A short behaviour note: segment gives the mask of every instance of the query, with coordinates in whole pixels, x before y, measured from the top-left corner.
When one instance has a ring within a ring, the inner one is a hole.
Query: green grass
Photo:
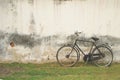
[[[112,66],[110,67],[105,68],[97,67],[93,65],[84,65],[83,63],[74,67],[61,67],[56,63],[37,64],[29,64],[13,63],[10,64],[6,63],[1,63],[0,66],[0,79],[7,80],[120,80],[120,64],[112,64]]]

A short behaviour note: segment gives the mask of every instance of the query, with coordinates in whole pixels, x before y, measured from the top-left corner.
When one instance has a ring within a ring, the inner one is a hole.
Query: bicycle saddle
[[[92,37],[90,38],[94,40],[94,41],[98,41],[99,39],[100,38]]]

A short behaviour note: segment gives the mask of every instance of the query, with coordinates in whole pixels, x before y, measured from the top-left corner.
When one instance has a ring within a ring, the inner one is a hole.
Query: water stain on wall
[[[35,22],[33,13],[31,13],[31,17],[30,22],[29,31],[32,35],[33,34],[36,32],[35,27]]]
[[[54,0],[54,3],[58,5],[64,3],[68,1],[76,1],[74,0]],[[79,1],[88,1],[86,0],[76,0]]]
[[[63,3],[67,1],[73,1],[71,0],[54,0],[54,3],[58,5]]]
[[[37,35],[24,35],[16,33],[7,33],[0,31],[1,35],[0,33],[0,57],[2,60],[2,61],[6,60],[5,61],[15,62],[13,61],[22,62],[34,62],[32,63],[36,62],[40,63],[41,62],[45,62],[56,61],[56,53],[59,47],[60,47],[65,44],[70,44],[74,43],[75,38],[77,38],[75,34],[61,36],[62,35],[54,35],[43,37],[41,37]],[[114,54],[115,55],[119,55],[118,52],[119,49],[116,48],[120,45],[120,39],[115,37],[109,36],[96,36],[99,37],[100,41],[100,42],[109,43],[111,45],[112,43],[112,46],[111,46],[113,50]],[[10,44],[11,41],[14,42],[15,46],[11,47],[8,48],[10,49],[7,49]],[[118,56],[115,56],[113,59],[119,61]],[[85,38],[89,40],[89,38],[84,37],[86,36],[81,36],[83,37],[80,37],[80,39],[84,39]],[[89,45],[87,44],[86,44],[84,45]],[[64,42],[61,42],[62,41]]]
[[[34,0],[28,0],[28,3],[32,5],[34,4]]]
[[[55,55],[58,48],[65,44],[72,43],[74,42],[75,38],[77,38],[74,34],[68,35],[53,35],[42,37],[39,35],[35,34],[38,28],[38,26],[36,27],[37,24],[47,24],[50,20],[46,18],[50,18],[45,16],[49,16],[49,11],[52,15],[53,6],[50,9],[49,6],[54,4],[52,2],[52,0],[51,1],[51,2],[47,4],[44,2],[45,0],[42,2],[47,5],[44,6],[38,6],[40,5],[34,2],[35,0],[11,0],[0,0],[0,5],[1,5],[0,9],[5,10],[2,14],[2,12],[1,10],[2,16],[3,14],[5,19],[7,15],[8,19],[9,17],[8,21],[9,24],[6,25],[6,19],[2,22],[5,22],[0,24],[4,24],[1,26],[4,27],[9,26],[11,33],[10,32],[6,33],[8,31],[5,29],[9,29],[7,28],[4,29],[6,30],[0,31],[0,59],[6,60],[10,60],[8,58],[12,59],[13,56],[15,62],[16,58],[18,61],[22,61],[29,60],[27,61],[34,60],[32,61],[39,60],[37,61],[41,60],[45,61],[54,60],[55,62]],[[83,24],[81,25],[85,26],[91,24],[91,22],[89,23],[90,20],[87,20],[87,19],[93,19],[93,20],[93,22],[98,20],[100,22],[102,22],[102,19],[104,19],[104,15],[106,17],[109,11],[107,13],[106,11],[110,9],[112,11],[113,9],[111,8],[102,10],[101,6],[104,4],[102,3],[108,2],[102,0],[102,2],[97,1],[99,2],[100,6],[93,6],[93,7],[87,3],[84,7],[84,4],[77,4],[77,6],[73,6],[69,5],[73,10],[70,9],[68,12],[70,13],[71,11],[73,12],[75,8],[78,12],[74,13],[78,15],[83,11],[84,13],[80,15],[86,15],[86,17],[82,17],[86,20],[78,19],[75,21],[80,21],[84,23],[85,21],[85,25]],[[109,35],[105,36],[98,36],[100,39],[100,43],[103,42],[108,43],[114,46],[112,46],[116,60],[120,60],[119,55],[119,51],[120,39],[112,36],[107,36]],[[78,1],[90,1],[88,0],[53,0],[55,4],[63,4],[68,2],[77,1],[72,3],[74,4]],[[112,21],[108,22],[109,17],[105,21],[103,20],[106,23],[102,23],[98,25],[93,25],[91,26],[96,26],[103,25],[103,30],[105,26],[103,24],[105,24],[106,26],[107,21],[108,23],[107,26],[109,28],[110,28],[114,22]],[[95,11],[97,16],[95,17],[98,19],[94,19],[88,16],[95,15],[91,13],[94,13],[94,9],[97,10],[99,10],[96,8],[100,8],[101,10],[97,12]],[[22,33],[26,32],[20,28],[26,29],[30,29],[27,31],[31,33],[32,34],[20,34],[22,31]],[[118,7],[119,2],[120,1],[116,0],[115,4],[117,8],[115,9],[119,9],[119,5]],[[15,46],[13,47],[9,47],[9,46],[11,42],[15,42]],[[37,4],[36,7],[38,9],[33,10],[35,5],[33,4]],[[41,32],[43,32],[43,27],[45,30],[45,26],[44,25],[41,29]],[[65,14],[67,14],[67,10],[70,8],[66,8],[65,10]],[[67,17],[61,16],[60,17],[66,18],[65,19],[72,16],[71,15]],[[85,35],[84,35],[79,39],[84,39],[85,37]],[[8,46],[11,53],[10,55],[9,52],[7,50]],[[56,21],[57,19],[59,24],[59,16],[60,15],[58,15]],[[13,28],[16,27],[16,32],[13,31]],[[21,30],[21,32],[19,30],[19,33],[17,33],[17,29],[21,29]],[[18,22],[17,26],[15,25],[17,20],[18,17]],[[63,7],[61,6],[63,9],[63,15],[64,15],[64,5]],[[90,15],[86,14],[87,12],[88,14],[90,9]],[[102,16],[98,17],[100,12]],[[52,26],[48,24],[47,28]],[[35,15],[38,13],[36,12],[40,13],[40,15]],[[78,26],[80,26],[80,22],[78,22]],[[37,19],[38,16],[41,18],[39,19]],[[40,9],[41,9],[41,11],[36,11]],[[116,12],[116,14],[119,14],[119,12]],[[62,12],[62,9],[59,9],[61,10],[60,13]],[[81,10],[79,13],[79,8]],[[116,18],[115,20],[115,22],[117,22]],[[46,22],[41,22],[45,20]],[[68,23],[70,22],[66,23],[64,24],[70,24]],[[59,11],[60,10],[55,10],[55,11]],[[1,18],[1,21],[2,21],[3,18]],[[112,16],[110,15],[108,16],[108,17]],[[99,18],[101,18],[100,21],[99,20]],[[9,23],[9,20],[10,21],[12,22]],[[90,28],[94,28],[95,27],[91,27]],[[40,4],[42,1],[42,0],[39,1],[41,1]],[[93,0],[94,3],[95,0]],[[113,14],[112,14],[113,16],[115,15]],[[116,17],[118,20],[119,20],[117,17]],[[57,26],[52,27],[53,28]],[[89,28],[89,27],[88,27],[85,29]],[[46,33],[49,34],[49,33],[50,32]],[[81,5],[80,7],[78,6]],[[54,17],[49,17],[52,18]],[[26,20],[23,19],[25,19],[26,17]],[[110,19],[113,20],[115,19]],[[118,26],[120,25],[115,25]],[[82,26],[81,29],[83,28]],[[6,31],[6,32],[2,32],[5,31]],[[116,4],[117,2],[117,6]],[[18,12],[17,10],[18,8]],[[25,13],[25,17],[24,15]]]

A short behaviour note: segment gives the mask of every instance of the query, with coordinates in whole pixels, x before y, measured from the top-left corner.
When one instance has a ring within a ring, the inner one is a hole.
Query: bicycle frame
[[[97,66],[110,66],[113,60],[113,55],[111,47],[107,44],[105,43],[99,44],[96,42],[100,39],[96,38],[92,37],[94,38],[89,38],[92,40],[87,40],[75,39],[74,43],[72,44],[66,44],[60,48],[58,50],[56,56],[58,63],[62,66],[74,66],[79,60],[81,55],[83,55],[82,57],[84,62],[87,63],[87,62],[91,62],[95,64]],[[61,53],[60,51],[62,51],[63,54],[65,50],[66,51],[66,50],[69,51],[64,53],[66,54],[64,56],[62,55],[57,55]],[[64,59],[65,60],[69,61],[68,62],[66,65],[66,61],[65,62],[64,64]],[[108,59],[105,59],[105,56],[106,58],[110,57],[108,61]],[[84,49],[89,48],[89,51],[88,49],[86,50]],[[104,63],[101,63],[101,59],[103,62]],[[87,45],[84,44],[88,43],[87,44]],[[90,44],[90,45],[88,44],[89,42]],[[73,55],[70,54],[74,53],[73,54]],[[107,50],[107,55],[106,53]],[[106,57],[107,56],[108,54],[108,57]],[[74,54],[75,52],[75,56]],[[61,61],[62,59],[63,61]],[[59,57],[60,56],[62,57]],[[70,61],[71,60],[73,61]]]
[[[95,43],[96,42],[85,40],[76,39],[73,47],[80,53],[80,52],[85,56],[86,55],[83,51],[78,45],[77,43],[78,41],[81,42],[87,42],[92,43],[92,45],[88,54],[92,53],[93,48],[94,46],[97,47]]]

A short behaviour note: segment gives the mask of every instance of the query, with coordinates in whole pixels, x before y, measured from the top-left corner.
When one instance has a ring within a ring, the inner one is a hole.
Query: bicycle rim
[[[79,54],[78,54],[76,49],[69,45],[66,45],[64,46],[59,49],[58,49],[56,57],[59,64],[62,66],[72,67],[73,66],[78,62],[79,58]]]
[[[103,67],[110,66],[113,60],[113,55],[111,49],[107,48],[109,47],[104,46],[100,46],[98,47],[93,50],[92,57],[92,62],[97,66]]]

